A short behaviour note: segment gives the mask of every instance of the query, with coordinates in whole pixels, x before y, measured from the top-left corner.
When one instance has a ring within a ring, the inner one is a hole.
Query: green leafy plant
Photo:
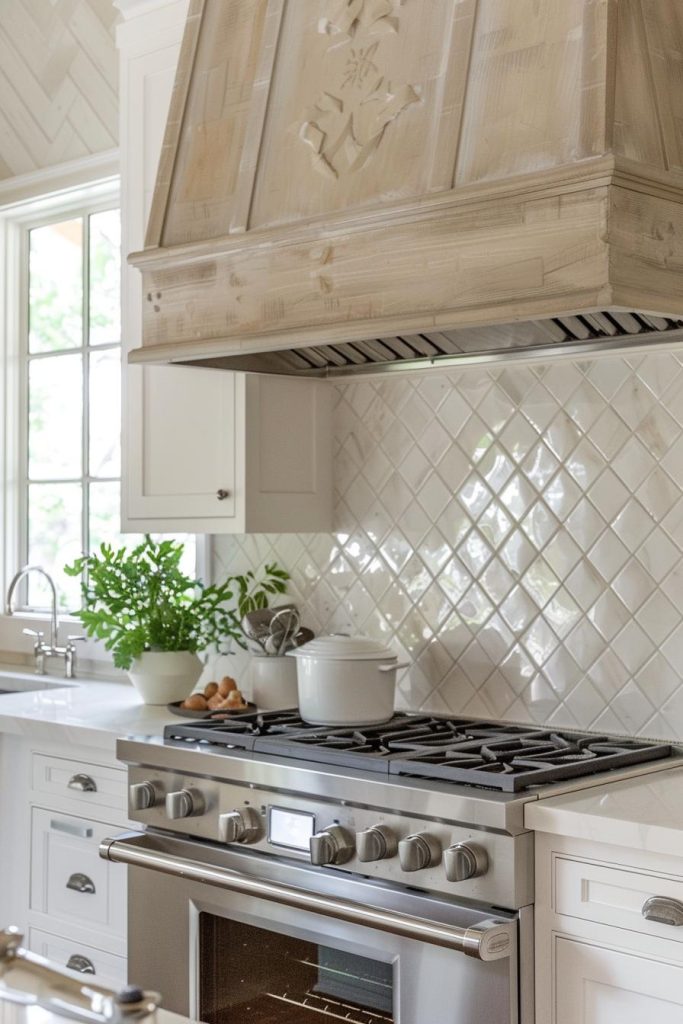
[[[88,635],[103,641],[107,650],[111,651],[117,668],[127,669],[144,651],[201,651],[213,646],[219,648],[228,640],[246,648],[239,620],[249,611],[267,607],[271,596],[284,593],[289,574],[275,564],[266,565],[260,576],[251,571],[243,575],[229,576],[221,585],[207,585],[186,575],[179,566],[183,551],[183,544],[170,540],[155,541],[148,535],[132,550],[102,544],[98,552],[79,558],[64,570],[71,577],[83,576],[82,588],[83,606],[76,614],[83,624]]]

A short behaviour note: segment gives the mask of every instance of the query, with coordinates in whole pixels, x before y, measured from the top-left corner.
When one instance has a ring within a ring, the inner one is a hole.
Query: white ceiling
[[[117,57],[114,38],[115,8],[110,0],[0,0],[0,180],[110,149],[117,145]]]

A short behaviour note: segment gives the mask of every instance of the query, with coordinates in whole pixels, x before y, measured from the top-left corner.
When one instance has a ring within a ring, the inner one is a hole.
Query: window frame
[[[49,630],[49,613],[20,608],[11,616],[6,614],[5,600],[9,581],[21,565],[28,533],[27,512],[28,378],[28,300],[28,278],[29,232],[32,227],[82,214],[84,210],[107,209],[122,204],[119,175],[109,173],[95,180],[64,186],[61,179],[58,189],[50,190],[50,175],[41,173],[27,182],[27,200],[13,190],[11,201],[3,205],[2,182],[0,186],[0,368],[4,377],[0,389],[0,585],[2,589],[0,611],[0,663],[32,664],[31,642],[23,633],[23,628]],[[79,656],[92,677],[119,678],[125,675],[113,667],[112,660],[101,641],[90,639],[79,645]],[[211,537],[196,535],[196,564],[198,577],[209,580],[212,551]],[[59,614],[60,642],[69,634],[82,632],[81,621],[71,615]],[[58,678],[62,671],[48,662],[48,677]],[[125,280],[126,266],[123,258],[121,278]],[[122,357],[125,361],[125,344],[121,338]]]
[[[18,517],[15,541],[16,565],[28,564],[29,558],[28,492],[31,481],[29,473],[29,376],[31,362],[54,356],[79,355],[83,359],[82,392],[82,420],[81,433],[83,453],[82,472],[79,479],[83,489],[81,537],[89,536],[90,486],[93,482],[86,458],[87,451],[85,439],[89,434],[89,376],[90,356],[96,352],[118,349],[124,357],[122,340],[95,346],[90,345],[87,325],[89,270],[88,266],[90,231],[89,219],[91,215],[120,207],[118,190],[114,190],[109,198],[87,201],[41,215],[24,220],[20,227],[19,250],[18,297],[20,318],[18,340],[18,444],[17,497]],[[83,327],[80,346],[54,351],[31,353],[29,343],[30,232],[34,229],[76,218],[88,222],[83,234],[84,267],[82,277],[84,292],[82,301]],[[22,582],[17,592],[16,602],[21,612],[42,614],[44,610],[32,608],[28,603],[26,580]]]

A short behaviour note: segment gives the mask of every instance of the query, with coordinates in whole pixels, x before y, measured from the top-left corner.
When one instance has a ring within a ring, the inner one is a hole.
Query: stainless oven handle
[[[460,928],[392,912],[315,893],[181,857],[171,856],[138,844],[144,837],[140,834],[129,835],[124,839],[106,838],[100,845],[100,856],[111,861],[144,868],[238,893],[256,897],[301,910],[314,912],[324,916],[450,949],[483,961],[493,961],[514,956],[516,948],[516,923],[491,918],[481,922],[478,927]]]

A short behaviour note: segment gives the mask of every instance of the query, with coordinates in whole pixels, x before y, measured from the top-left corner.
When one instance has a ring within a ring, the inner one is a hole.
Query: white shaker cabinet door
[[[234,507],[235,460],[234,403],[234,379],[230,373],[189,368],[125,365],[126,353],[141,344],[142,306],[142,277],[136,269],[124,267],[122,300],[124,363],[122,521],[125,532],[217,532],[231,529]],[[187,0],[175,0],[144,12],[123,22],[118,32],[121,90],[120,133],[123,255],[142,249],[187,10]],[[228,497],[220,501],[217,491],[228,491]]]
[[[624,952],[564,938],[556,938],[555,978],[556,982],[554,1024],[680,1024],[683,1020],[683,965],[676,965]]]
[[[123,531],[136,533],[327,532],[331,529],[331,408],[334,393],[322,382],[255,378],[214,368],[124,365],[122,519]],[[122,240],[124,255],[142,249],[187,9],[187,0],[177,0],[151,8],[125,21],[119,28],[121,95],[121,150]],[[122,298],[124,355],[141,345],[143,303],[154,303],[156,296],[142,293],[142,275],[129,265],[124,269]]]
[[[211,532],[202,526],[202,521],[218,517],[230,520],[235,514],[237,422],[235,374],[220,371],[155,366],[140,369],[141,378],[134,392],[137,401],[128,421],[133,433],[128,466],[128,513],[133,530],[136,520],[190,519],[196,532]]]

